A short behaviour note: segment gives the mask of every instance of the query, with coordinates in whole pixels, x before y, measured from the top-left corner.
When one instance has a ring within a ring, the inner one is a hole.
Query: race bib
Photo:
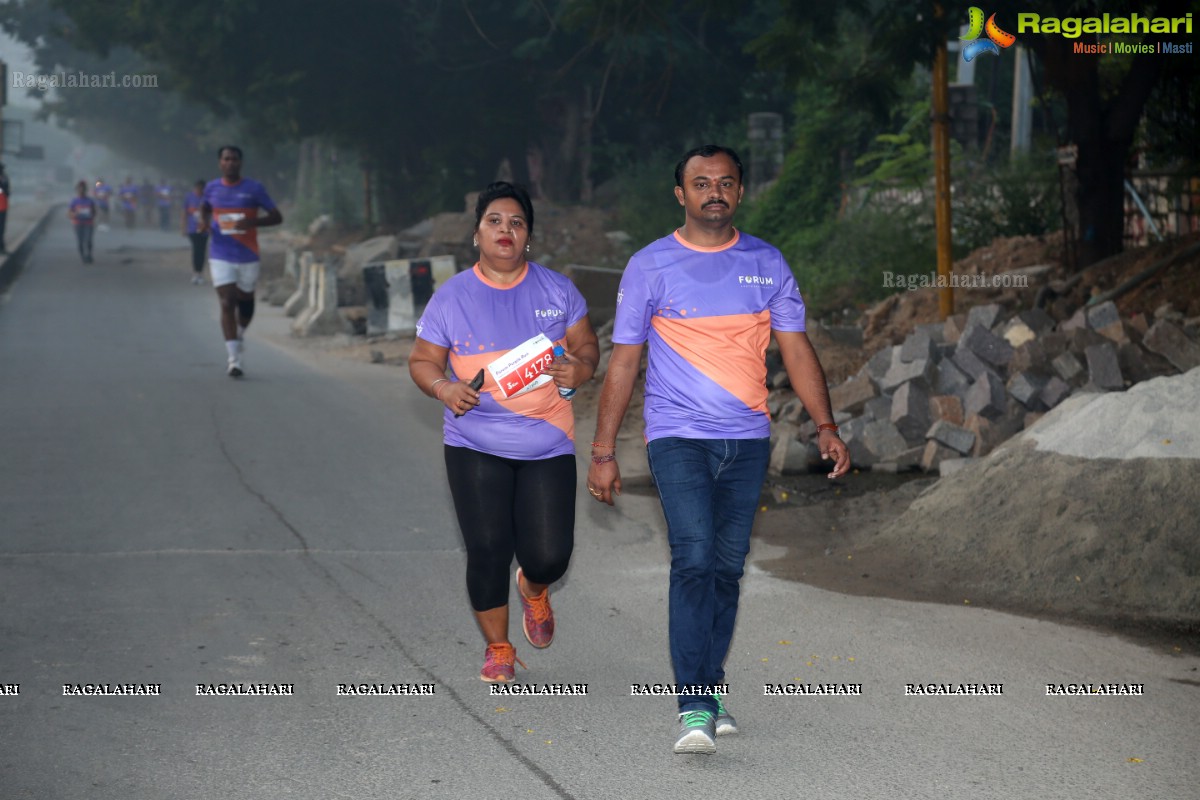
[[[76,208],[75,216],[79,219],[90,219],[92,215],[92,211],[90,207],[86,206],[81,206]]]
[[[487,368],[505,399],[511,398],[543,385],[551,381],[550,376],[544,374],[545,369],[553,362],[553,343],[542,332],[524,342],[489,364]]]
[[[245,217],[245,213],[226,213],[217,215],[218,225],[221,233],[230,236],[246,233],[244,230],[239,229],[238,225]]]

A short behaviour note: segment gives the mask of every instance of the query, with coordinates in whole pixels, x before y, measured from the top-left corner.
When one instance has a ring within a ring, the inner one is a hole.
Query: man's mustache
[[[728,204],[722,200],[713,200],[704,204],[703,208],[715,205],[723,206],[728,208]]]

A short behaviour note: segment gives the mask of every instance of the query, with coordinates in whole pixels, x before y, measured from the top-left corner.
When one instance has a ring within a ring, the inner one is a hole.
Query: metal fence
[[[1123,234],[1126,247],[1145,245],[1169,238],[1176,238],[1200,231],[1200,176],[1168,173],[1134,172],[1127,178],[1125,197],[1125,221]]]

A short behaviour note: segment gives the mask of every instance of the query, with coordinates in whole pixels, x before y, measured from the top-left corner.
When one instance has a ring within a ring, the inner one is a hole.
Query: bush
[[[1061,196],[1056,165],[1050,157],[1026,157],[1013,159],[1007,166],[994,171],[976,173],[971,179],[958,181],[955,186],[952,216],[955,243],[967,252],[989,244],[998,237],[1045,234],[1060,228],[1062,220]]]
[[[794,250],[787,254],[812,316],[821,317],[848,307],[855,308],[877,301],[896,291],[885,286],[884,272],[907,275],[925,274],[936,270],[936,248],[934,226],[928,209],[915,206],[894,206],[885,208],[872,204],[850,217],[827,223],[791,240]]]

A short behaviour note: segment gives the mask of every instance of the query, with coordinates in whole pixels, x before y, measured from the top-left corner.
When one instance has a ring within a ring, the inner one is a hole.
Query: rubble
[[[1140,382],[1200,366],[1197,324],[1165,306],[1153,313],[1124,316],[1112,300],[1092,306],[1083,305],[1060,322],[1040,307],[1009,311],[1000,302],[978,305],[938,323],[914,324],[901,341],[877,348],[850,378],[831,387],[831,401],[855,466],[891,472],[914,469],[946,473],[958,470],[986,455],[1074,395],[1090,392],[1120,392]],[[812,423],[788,431],[801,443],[815,439]],[[778,449],[780,464],[787,449],[795,451],[789,465],[800,464],[798,447]],[[881,313],[875,310],[864,318],[879,329]]]

